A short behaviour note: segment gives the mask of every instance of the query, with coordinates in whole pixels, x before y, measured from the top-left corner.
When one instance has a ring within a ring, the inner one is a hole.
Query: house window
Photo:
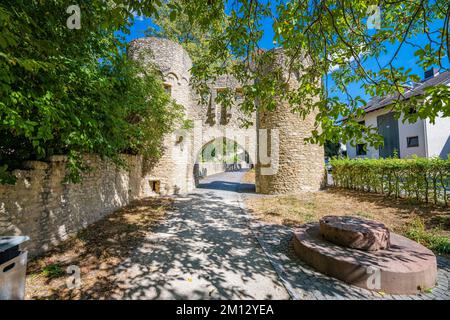
[[[418,136],[413,136],[415,137],[407,137],[407,146],[408,148],[413,147],[418,147],[419,145],[419,143]]]
[[[361,120],[363,121],[359,121],[358,124],[364,127],[364,128],[362,128],[363,133],[365,130],[365,124],[366,126],[365,121],[366,120]]]
[[[366,146],[366,144],[357,144],[356,147],[356,155],[359,156],[367,155]]]

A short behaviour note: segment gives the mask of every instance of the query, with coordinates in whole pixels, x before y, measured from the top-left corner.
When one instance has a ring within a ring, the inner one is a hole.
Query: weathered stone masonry
[[[32,239],[26,244],[31,256],[44,252],[76,232],[117,209],[126,205],[133,200],[147,195],[141,188],[141,181],[142,159],[138,156],[123,155],[129,170],[120,169],[110,161],[103,161],[98,156],[86,156],[86,163],[92,167],[91,171],[83,175],[83,180],[80,184],[64,183],[66,156],[52,156],[48,162],[29,161],[24,164],[26,169],[13,171],[17,179],[16,185],[0,185],[0,236],[9,235],[27,235]]]
[[[324,147],[304,142],[304,138],[309,137],[314,127],[316,112],[312,111],[303,119],[296,113],[292,113],[290,104],[284,101],[278,103],[275,111],[259,111],[257,117],[257,129],[266,129],[273,138],[267,139],[268,143],[267,150],[272,150],[272,142],[278,151],[278,156],[271,155],[272,160],[270,164],[274,174],[263,174],[267,166],[262,165],[258,155],[258,161],[256,167],[256,189],[257,193],[270,194],[295,193],[301,191],[315,191],[319,190],[324,179]],[[288,84],[291,89],[298,88],[298,78],[301,74],[294,72],[288,73],[285,56],[282,49],[277,49],[270,51],[271,57],[270,62],[266,67],[267,72],[271,72],[275,68],[281,68],[284,80],[290,79]],[[258,150],[265,141],[260,141],[260,135],[258,135]],[[278,134],[274,135],[273,129],[277,130]],[[308,63],[305,58],[302,63]]]
[[[304,144],[303,139],[309,135],[314,126],[314,112],[304,120],[290,111],[288,104],[280,104],[275,112],[261,112],[252,116],[244,115],[236,105],[229,109],[224,109],[214,101],[219,90],[230,88],[238,93],[241,86],[232,76],[222,76],[210,84],[211,96],[209,104],[201,105],[190,83],[192,62],[186,51],[178,44],[165,39],[145,38],[131,41],[128,54],[145,65],[155,66],[162,74],[166,87],[177,102],[185,107],[186,117],[195,123],[194,129],[186,131],[177,129],[163,139],[163,156],[157,162],[144,162],[140,156],[123,156],[128,165],[128,170],[120,169],[109,161],[93,156],[87,156],[87,161],[93,170],[84,175],[81,184],[64,183],[66,156],[52,156],[48,162],[29,161],[25,163],[25,170],[14,170],[18,182],[14,185],[0,185],[0,235],[28,235],[31,239],[27,246],[32,256],[47,250],[74,233],[135,199],[150,196],[190,192],[195,186],[196,181],[195,174],[198,169],[199,154],[204,147],[216,139],[226,138],[236,142],[248,152],[251,163],[256,164],[256,181],[257,191],[263,193],[284,193],[305,190],[318,190],[323,176],[323,148],[316,145]],[[277,143],[279,147],[278,168],[272,175],[263,175],[257,161],[257,129],[279,129]],[[226,166],[219,163],[202,163],[204,169],[214,173],[225,170]],[[240,129],[241,118],[253,121],[254,125],[248,130]],[[294,87],[299,84],[293,76],[290,85]],[[282,61],[282,55],[276,55],[278,64]]]

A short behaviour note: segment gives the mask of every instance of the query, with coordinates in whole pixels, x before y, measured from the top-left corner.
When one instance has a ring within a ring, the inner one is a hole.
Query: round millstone
[[[320,233],[319,223],[309,223],[301,226],[294,231],[294,249],[299,258],[318,271],[347,283],[370,290],[394,294],[415,294],[435,286],[437,275],[437,264],[435,255],[428,249],[413,241],[395,233],[390,233],[391,244],[389,249],[374,251],[365,251],[336,245],[324,239]]]
[[[326,240],[338,245],[346,247],[368,251],[373,251],[390,248],[390,236],[389,229],[382,223],[360,218],[348,216],[326,216],[319,220],[320,229],[320,233]]]

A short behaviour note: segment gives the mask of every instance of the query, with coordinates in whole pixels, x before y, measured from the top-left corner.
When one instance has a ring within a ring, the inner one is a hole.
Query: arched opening
[[[194,177],[195,185],[198,186],[200,180],[208,176],[215,174],[226,172],[238,171],[250,169],[254,167],[254,162],[248,151],[242,146],[234,140],[222,136],[211,140],[203,145],[199,152],[197,154],[194,166]]]

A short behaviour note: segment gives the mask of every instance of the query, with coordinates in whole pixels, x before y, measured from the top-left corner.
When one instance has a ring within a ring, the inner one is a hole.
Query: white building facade
[[[394,119],[394,114],[391,110],[389,100],[376,98],[364,108],[366,113],[361,123],[368,127],[373,127],[378,129],[378,133],[384,137],[384,146],[379,148],[375,148],[364,143],[353,145],[348,141],[346,145],[348,158],[376,158],[393,156],[395,151],[400,158],[410,158],[414,155],[421,157],[440,157],[446,159],[450,153],[450,117],[437,117],[432,124],[429,119],[418,119],[415,123],[410,123],[404,119],[403,115],[398,119]],[[435,74],[429,79],[423,82],[421,86],[428,84],[430,85],[445,84],[450,85],[450,71],[440,74]]]

